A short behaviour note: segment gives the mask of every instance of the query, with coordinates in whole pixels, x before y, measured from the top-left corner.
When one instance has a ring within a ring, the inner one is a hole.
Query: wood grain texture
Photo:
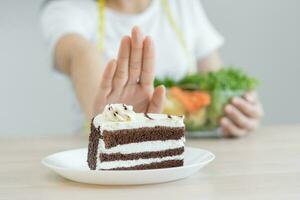
[[[124,200],[143,199],[211,199],[233,200],[262,199],[300,199],[300,126],[294,126],[280,126],[264,127],[248,136],[240,139],[206,139],[188,140],[186,145],[211,150],[216,156],[216,160],[191,177],[180,181],[154,185],[132,186],[101,186],[76,183],[60,177],[44,167],[40,163],[41,159],[49,154],[63,150],[86,147],[89,139],[83,136],[30,137],[0,137],[0,200],[13,199],[32,200],[39,199],[46,200],[51,199],[55,200],[66,199],[74,200],[91,199],[120,199]]]

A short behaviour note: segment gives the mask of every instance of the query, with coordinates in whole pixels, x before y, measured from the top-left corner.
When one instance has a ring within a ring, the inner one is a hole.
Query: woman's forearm
[[[101,77],[101,72],[99,54],[98,56],[97,51],[86,50],[86,52],[83,52],[79,55],[74,55],[71,60],[71,65],[70,76],[72,80],[76,94],[81,105],[81,107],[85,113],[87,118],[90,119],[93,117],[93,109],[94,99],[97,92],[97,89],[99,85]]]
[[[58,43],[56,50],[56,61],[58,68],[70,77],[72,81],[77,97],[82,108],[88,119],[91,119],[93,116],[93,107],[95,95],[101,78],[101,62],[99,54],[95,46],[85,39],[78,35],[69,35],[62,38]]]

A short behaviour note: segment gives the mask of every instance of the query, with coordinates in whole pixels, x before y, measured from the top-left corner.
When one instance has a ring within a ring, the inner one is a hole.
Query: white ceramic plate
[[[186,147],[184,155],[185,157],[184,162],[184,166],[171,168],[147,170],[113,171],[90,170],[87,165],[87,148],[71,150],[53,154],[43,159],[42,164],[64,177],[73,181],[92,184],[113,185],[126,185],[149,184],[167,182],[185,178],[193,174],[213,160],[216,157],[211,152],[196,148],[192,148]]]

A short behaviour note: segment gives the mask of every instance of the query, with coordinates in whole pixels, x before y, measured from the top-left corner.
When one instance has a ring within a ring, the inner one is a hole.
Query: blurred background
[[[300,28],[299,24],[300,14],[299,10],[300,1],[296,0],[285,1],[281,0],[244,0],[240,1],[234,0],[219,1],[215,0],[202,0],[203,4],[210,19],[217,29],[225,38],[226,44],[220,51],[226,65],[232,64],[243,67],[245,71],[255,76],[261,80],[261,85],[259,90],[266,114],[262,124],[292,124],[300,122],[300,95],[298,86],[300,86],[299,50],[300,46]],[[72,95],[69,90],[70,84],[64,77],[54,72],[51,68],[51,60],[41,34],[39,24],[39,9],[44,0],[0,0],[0,7],[0,103],[0,134],[49,134],[70,133],[70,127],[76,122],[70,110],[74,109]]]

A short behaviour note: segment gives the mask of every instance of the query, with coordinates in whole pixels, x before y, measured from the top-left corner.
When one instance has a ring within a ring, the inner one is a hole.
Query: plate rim
[[[42,158],[41,163],[41,164],[50,169],[57,170],[73,171],[80,172],[97,173],[101,172],[102,173],[134,173],[144,171],[150,172],[155,171],[166,171],[175,170],[179,168],[192,168],[201,165],[206,165],[211,162],[216,158],[215,154],[205,149],[203,149],[195,147],[191,147],[185,146],[185,148],[193,150],[203,151],[207,153],[208,155],[203,162],[194,163],[189,165],[167,168],[155,169],[135,170],[96,170],[84,169],[74,168],[60,167],[56,165],[49,164],[47,161],[49,158],[58,154],[66,152],[83,150],[87,149],[87,147],[79,148],[75,149],[71,149],[54,153]]]

